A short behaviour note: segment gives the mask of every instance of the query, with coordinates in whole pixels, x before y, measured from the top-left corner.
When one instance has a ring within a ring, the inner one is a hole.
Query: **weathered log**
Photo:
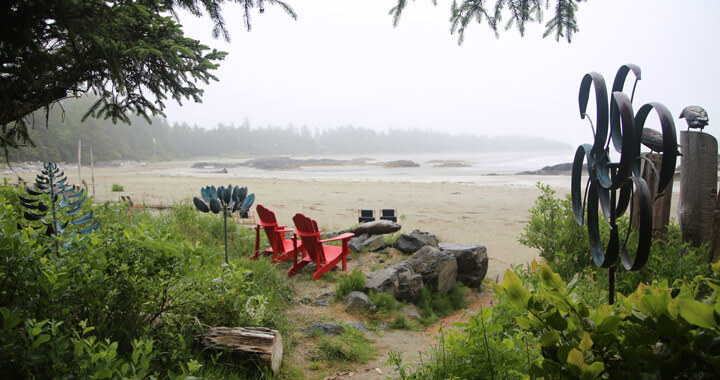
[[[717,141],[713,136],[702,132],[688,131],[680,131],[682,153],[680,195],[678,206],[678,215],[683,241],[689,241],[694,247],[710,241],[712,224],[717,195],[718,146]]]
[[[395,222],[387,220],[379,220],[375,221],[364,223],[355,228],[353,232],[354,232],[356,236],[364,234],[373,235],[389,234],[401,230],[401,225]]]
[[[260,327],[249,328],[233,327],[213,327],[204,334],[202,338],[202,343],[206,346],[215,349],[254,355],[266,362],[274,373],[278,372],[282,361],[283,349],[281,334],[276,330]]]
[[[643,156],[649,160],[642,160],[642,177],[647,183],[651,193],[653,217],[652,224],[652,233],[653,239],[659,239],[665,236],[667,232],[667,226],[669,222],[672,196],[673,182],[670,182],[662,192],[658,193],[659,172],[662,162],[662,155],[655,153],[644,153]],[[637,230],[639,227],[639,200],[635,196],[633,211],[633,225]],[[653,165],[656,170],[651,170]],[[649,163],[652,162],[652,167]]]

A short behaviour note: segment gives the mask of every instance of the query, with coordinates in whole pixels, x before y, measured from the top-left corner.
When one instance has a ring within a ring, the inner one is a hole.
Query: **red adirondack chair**
[[[354,233],[345,233],[333,238],[321,240],[320,235],[320,231],[316,221],[306,216],[301,213],[297,213],[293,218],[297,234],[302,240],[304,251],[301,261],[294,264],[288,272],[289,276],[297,273],[306,265],[311,262],[316,263],[316,270],[313,276],[313,281],[321,278],[323,274],[327,272],[335,266],[338,262],[342,261],[342,270],[345,271],[347,266],[347,256],[350,252],[348,245],[349,239],[353,237]],[[337,246],[323,245],[322,243],[342,240],[342,246]]]
[[[268,255],[273,254],[272,263],[283,262],[294,257],[295,263],[297,253],[301,252],[303,248],[302,242],[297,242],[297,237],[292,229],[288,230],[285,226],[279,226],[274,213],[259,203],[256,208],[258,217],[258,221],[255,229],[256,233],[255,252],[251,259],[257,259],[260,254]],[[260,252],[260,231],[262,228],[265,232],[268,240],[270,244],[270,248]],[[293,232],[292,238],[288,239],[285,238],[285,232]]]

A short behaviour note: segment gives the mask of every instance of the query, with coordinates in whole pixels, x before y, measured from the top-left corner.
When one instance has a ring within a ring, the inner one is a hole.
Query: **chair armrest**
[[[323,239],[325,240],[320,240],[320,243],[324,243],[332,241],[343,240],[348,240],[356,235],[353,233],[345,233],[343,234],[342,234],[333,238]]]
[[[289,232],[294,233],[296,233],[296,230],[294,229],[279,229],[277,230],[276,231],[276,232],[285,233]]]

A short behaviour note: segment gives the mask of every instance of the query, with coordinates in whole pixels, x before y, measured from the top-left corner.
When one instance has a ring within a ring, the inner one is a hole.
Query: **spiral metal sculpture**
[[[640,270],[648,260],[652,238],[652,205],[651,192],[646,181],[640,176],[641,164],[640,145],[645,123],[652,110],[658,116],[661,125],[663,150],[657,192],[661,192],[673,179],[678,152],[675,127],[671,113],[664,105],[654,102],[645,104],[634,114],[632,100],[637,83],[641,78],[641,69],[632,63],[620,67],[615,77],[609,98],[603,75],[595,72],[588,73],[582,78],[579,94],[580,119],[589,119],[594,136],[593,144],[582,144],[576,151],[572,168],[571,193],[574,218],[578,224],[584,225],[587,211],[587,227],[592,256],[595,264],[610,270],[609,303],[614,304],[615,266],[619,257],[625,269],[632,271]],[[624,240],[616,221],[629,209],[633,218],[633,197],[638,198],[639,240],[634,257],[628,250],[627,244],[630,231],[625,231]],[[603,247],[600,235],[598,205],[611,231],[607,246]],[[592,120],[586,112],[592,86],[594,90],[596,105],[596,123],[593,128]],[[635,78],[630,98],[622,91],[627,77],[632,72]],[[583,165],[586,160],[588,178],[583,193],[581,188]],[[610,144],[620,156],[619,161],[612,162],[610,156]]]

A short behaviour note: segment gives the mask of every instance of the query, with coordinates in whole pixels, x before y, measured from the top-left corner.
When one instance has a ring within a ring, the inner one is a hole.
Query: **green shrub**
[[[411,322],[402,314],[396,314],[392,322],[389,326],[391,329],[412,330],[413,326]]]
[[[533,275],[540,280],[533,285],[524,282],[512,271],[506,271],[502,285],[495,285],[496,293],[505,297],[517,308],[524,311],[526,315],[515,319],[521,328],[540,338],[542,357],[531,364],[530,375],[557,378],[689,378],[700,379],[717,377],[720,358],[720,345],[715,344],[720,338],[720,264],[713,264],[714,277],[706,279],[706,283],[713,288],[713,295],[697,301],[698,287],[684,282],[672,288],[665,279],[648,286],[641,283],[634,292],[627,296],[619,295],[619,302],[612,306],[603,305],[596,307],[589,305],[574,293],[575,283],[567,284],[544,262]]]
[[[364,292],[365,288],[365,276],[359,268],[355,268],[349,275],[342,277],[339,281],[336,286],[335,295],[335,300],[340,300],[346,295],[353,291],[357,291]]]
[[[267,260],[243,261],[225,266],[218,265],[223,259],[217,247],[221,242],[209,239],[202,244],[186,233],[189,229],[175,211],[154,216],[144,213],[129,213],[126,206],[106,204],[93,207],[95,218],[101,221],[100,228],[86,237],[81,255],[74,251],[49,252],[43,244],[43,234],[30,228],[19,229],[16,222],[20,218],[16,190],[9,187],[0,187],[0,301],[2,317],[0,335],[0,375],[5,378],[87,378],[104,376],[145,378],[154,376],[175,378],[171,374],[189,374],[207,358],[199,349],[197,340],[205,325],[261,325],[287,331],[288,324],[284,316],[291,294],[286,277],[279,274]],[[203,363],[203,369],[212,372],[213,368],[238,367],[236,362]],[[195,230],[206,231],[212,227],[208,218],[193,219]],[[247,247],[249,231],[237,229],[239,247]],[[250,256],[252,248],[235,253],[236,257]],[[243,367],[249,376],[257,370],[253,367]],[[188,206],[174,207],[181,213]]]
[[[519,239],[520,243],[529,247],[538,249],[541,257],[547,262],[554,271],[567,281],[578,273],[589,270],[593,273],[589,278],[602,288],[608,289],[608,271],[596,266],[591,256],[587,228],[576,223],[573,217],[570,197],[559,199],[554,197],[555,191],[548,186],[537,183],[541,193],[530,212],[531,218]],[[638,271],[629,272],[618,262],[616,275],[617,279],[616,290],[624,294],[632,293],[640,283],[648,284],[654,279],[666,279],[671,283],[709,274],[709,267],[704,264],[706,260],[706,246],[695,248],[683,242],[679,229],[672,221],[668,227],[668,232],[664,238],[653,242],[649,258],[644,268]],[[637,235],[633,229],[629,236],[627,249],[634,253],[638,243]],[[602,243],[607,244],[609,232],[606,222],[600,221]],[[616,221],[622,232],[628,228],[629,218],[625,216]]]
[[[449,315],[454,311],[463,308],[466,302],[465,297],[468,289],[461,283],[457,282],[453,288],[445,295],[435,292],[424,286],[418,298],[414,301],[421,312],[421,323],[427,325],[435,323],[439,317],[443,317]]]
[[[111,191],[114,192],[120,192],[124,191],[124,187],[123,186],[119,184],[113,183],[111,187]]]

